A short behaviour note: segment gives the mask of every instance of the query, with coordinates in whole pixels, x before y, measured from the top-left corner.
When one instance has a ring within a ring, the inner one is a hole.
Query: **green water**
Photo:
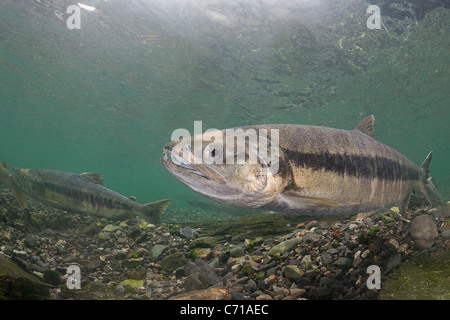
[[[197,195],[172,177],[160,164],[163,145],[171,140],[172,130],[185,128],[192,132],[194,120],[203,120],[203,130],[264,123],[297,123],[352,129],[368,114],[376,116],[375,137],[420,164],[430,150],[434,150],[431,172],[446,200],[450,199],[450,150],[449,145],[450,93],[449,86],[450,10],[438,2],[425,6],[411,0],[413,12],[381,3],[382,29],[369,30],[366,24],[368,3],[364,1],[203,1],[84,1],[89,5],[97,7],[101,12],[81,11],[81,30],[71,30],[66,27],[67,13],[61,21],[54,14],[55,9],[65,13],[68,5],[77,1],[49,1],[1,0],[0,8],[0,160],[17,167],[54,169],[75,172],[103,172],[106,186],[125,195],[134,195],[142,203],[165,198],[174,199],[170,209],[194,207],[189,199],[204,201],[197,210],[221,211],[209,201]]]

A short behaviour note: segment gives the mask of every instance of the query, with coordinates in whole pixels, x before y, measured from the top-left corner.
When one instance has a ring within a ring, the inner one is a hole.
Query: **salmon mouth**
[[[206,179],[210,180],[210,178],[199,170],[195,165],[186,163],[184,162],[181,154],[179,154],[177,158],[176,154],[174,160],[172,156],[173,155],[172,148],[168,142],[163,148],[163,158],[160,159],[162,163],[166,168],[170,170],[169,168],[173,168],[178,171],[178,170],[183,169],[188,170],[188,172],[198,175]]]

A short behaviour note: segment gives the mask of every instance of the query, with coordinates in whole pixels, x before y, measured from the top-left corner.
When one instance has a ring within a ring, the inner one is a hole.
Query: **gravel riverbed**
[[[377,299],[381,290],[368,288],[368,267],[374,265],[381,269],[380,283],[406,260],[418,255],[438,253],[450,249],[449,206],[427,210],[423,207],[410,212],[403,218],[392,210],[356,219],[352,217],[336,217],[332,220],[313,217],[295,217],[277,214],[254,215],[235,221],[220,221],[212,223],[195,222],[179,224],[165,223],[155,226],[137,218],[121,221],[113,221],[64,212],[29,201],[28,209],[18,210],[10,193],[3,189],[0,193],[0,255],[34,276],[45,289],[38,296],[35,291],[29,293],[0,270],[0,297],[7,299],[144,299],[148,300],[187,299],[284,300],[309,299]],[[284,227],[270,233],[247,232],[259,224],[268,226],[276,222]],[[76,275],[81,282],[80,289],[69,289]],[[79,274],[68,274],[68,268],[74,265],[79,267]]]

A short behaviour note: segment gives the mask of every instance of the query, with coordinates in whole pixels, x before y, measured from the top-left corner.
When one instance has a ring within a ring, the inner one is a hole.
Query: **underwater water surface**
[[[172,132],[179,127],[193,132],[194,121],[202,121],[203,128],[226,128],[250,124],[281,123],[307,124],[352,129],[366,116],[375,114],[375,138],[399,151],[419,165],[432,149],[431,173],[444,199],[450,199],[450,128],[449,53],[450,41],[450,8],[444,1],[426,5],[411,1],[409,6],[400,2],[388,5],[381,1],[372,1],[382,9],[380,28],[368,28],[368,3],[364,1],[208,1],[84,1],[96,11],[80,10],[80,28],[69,29],[72,13],[66,9],[76,1],[23,1],[3,0],[0,4],[0,159],[13,167],[54,169],[79,173],[89,171],[105,174],[105,186],[127,196],[133,195],[142,203],[168,198],[173,200],[169,212],[179,209],[189,209],[205,213],[199,218],[207,220],[210,216],[230,218],[254,212],[226,208],[196,194],[173,178],[160,164],[164,144],[170,141]]]

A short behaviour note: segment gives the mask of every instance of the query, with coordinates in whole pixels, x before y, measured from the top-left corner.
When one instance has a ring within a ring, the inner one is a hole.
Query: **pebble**
[[[269,250],[268,255],[273,256],[279,256],[287,252],[293,248],[300,243],[301,239],[297,238],[287,240],[280,243],[276,245],[271,249]]]
[[[438,235],[438,230],[436,224],[431,216],[427,215],[420,215],[411,220],[410,233],[414,240],[417,247],[423,249],[430,249]]]
[[[206,236],[208,237],[204,237],[198,238],[192,241],[189,245],[190,248],[195,248],[199,247],[206,248],[211,248],[215,246],[217,242],[217,241],[214,237]]]
[[[72,216],[81,227],[74,232],[71,228],[34,233],[24,232],[26,224],[17,218],[12,226],[9,219],[0,219],[1,241],[0,251],[14,258],[23,268],[48,274],[60,279],[62,287],[67,279],[66,269],[69,265],[76,264],[82,268],[82,285],[100,283],[110,286],[120,298],[143,299],[162,299],[203,298],[268,300],[311,299],[373,299],[378,294],[368,290],[365,283],[367,265],[378,264],[385,276],[397,268],[403,261],[421,252],[412,245],[412,241],[423,240],[432,242],[426,250],[444,250],[450,241],[450,226],[443,217],[434,219],[418,210],[409,223],[400,219],[386,219],[381,215],[374,215],[358,221],[345,220],[330,224],[314,221],[292,225],[292,232],[282,236],[247,237],[202,235],[202,229],[175,225],[145,226],[138,219],[120,223],[102,219],[98,221],[80,215]],[[65,290],[55,291],[52,296],[56,299],[77,298],[78,291]],[[40,212],[42,222],[51,219],[58,211]],[[92,292],[93,297],[106,293]],[[424,233],[424,223],[430,230]]]
[[[292,281],[295,281],[303,277],[303,274],[299,267],[295,265],[289,265],[284,268],[284,270],[283,275],[288,279]]]
[[[233,257],[241,257],[245,255],[245,252],[243,248],[239,246],[238,247],[232,248],[230,251],[230,256]]]
[[[157,244],[153,246],[149,253],[150,259],[153,261],[157,261],[163,253],[165,251],[169,248],[168,247],[167,245]]]

